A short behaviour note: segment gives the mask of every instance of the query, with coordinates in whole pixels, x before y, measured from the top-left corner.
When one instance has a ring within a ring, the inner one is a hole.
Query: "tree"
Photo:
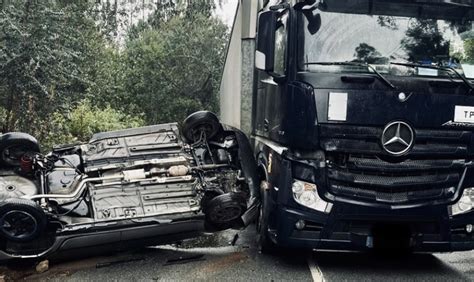
[[[465,63],[469,63],[473,64],[474,62],[474,39],[470,38],[472,39],[466,39],[464,40],[465,58],[462,58],[467,62]]]
[[[213,17],[214,2],[180,1],[169,0],[153,3],[142,1],[111,0],[99,1],[70,1],[62,0],[42,1],[27,0],[15,2],[6,1],[0,11],[0,114],[2,131],[25,131],[37,137],[47,147],[55,143],[83,141],[96,132],[148,124],[180,120],[195,110],[208,109],[217,111],[217,91],[224,59],[227,34],[227,27],[219,20]],[[139,15],[142,19],[137,22],[134,15]]]
[[[438,24],[436,20],[425,20],[417,19],[412,22],[406,33],[406,37],[402,40],[401,44],[407,53],[409,61],[416,62],[427,60],[432,60],[436,58],[443,59],[449,58],[449,42],[444,39],[443,34],[439,29]]]
[[[193,21],[197,15],[197,17],[203,16],[207,18],[211,18],[213,10],[216,8],[214,1],[206,1],[184,0],[170,0],[166,1],[158,1],[156,4],[156,8],[152,14],[147,21],[149,25],[155,28],[159,28],[163,23],[165,23],[171,19],[178,16],[184,17],[188,19],[188,21]],[[222,0],[217,2],[221,4]]]
[[[94,21],[83,15],[90,9],[86,1],[71,4],[67,1],[31,1],[10,2],[0,12],[0,101],[6,113],[2,126],[3,132],[16,130],[29,132],[40,137],[49,130],[47,122],[51,113],[67,107],[67,105],[81,99],[90,82],[91,68],[89,62],[95,60],[102,46],[102,42],[96,30]]]
[[[144,126],[144,122],[141,115],[130,116],[120,111],[115,110],[109,106],[102,108],[93,105],[90,101],[85,99],[81,101],[73,108],[65,113],[63,112],[56,112],[51,115],[51,130],[42,139],[41,145],[45,149],[49,149],[56,144],[69,144],[79,142],[87,142],[94,133]]]
[[[357,47],[356,47],[354,56],[355,56],[357,61],[360,62],[371,64],[373,64],[382,59],[381,56],[380,52],[379,52],[372,46],[366,43],[362,43]]]
[[[126,67],[125,84],[124,88],[128,96],[121,102],[125,105],[136,105],[136,108],[145,113],[147,123],[156,123],[180,120],[193,111],[205,109],[217,111],[218,96],[217,91],[219,83],[224,59],[227,34],[227,27],[219,20],[197,13],[192,21],[182,16],[176,16],[156,28],[151,27],[139,33],[137,37],[127,42],[124,57]]]

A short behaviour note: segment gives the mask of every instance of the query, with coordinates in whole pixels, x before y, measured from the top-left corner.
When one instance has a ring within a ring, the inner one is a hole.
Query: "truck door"
[[[259,71],[258,76],[258,87],[256,101],[256,115],[255,134],[270,138],[277,137],[280,131],[281,118],[283,113],[282,101],[286,92],[285,83],[278,83],[278,77],[284,77],[286,73],[287,67],[288,23],[289,12],[287,10],[279,16],[275,30],[275,41],[274,62],[273,73]]]

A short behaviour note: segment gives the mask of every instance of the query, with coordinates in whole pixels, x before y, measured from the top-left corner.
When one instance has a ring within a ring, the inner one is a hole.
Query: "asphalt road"
[[[8,268],[0,267],[0,277],[4,275],[4,280],[40,280],[73,281],[108,281],[112,280],[133,281],[191,281],[323,281],[401,281],[405,280],[442,281],[474,281],[474,251],[449,254],[418,254],[403,256],[380,255],[357,253],[332,252],[285,253],[271,256],[259,254],[254,243],[255,235],[254,228],[250,227],[246,230],[240,231],[231,230],[184,242],[180,245],[159,246],[131,252],[59,263],[51,263],[49,271],[41,274],[36,273],[33,265],[19,265]]]

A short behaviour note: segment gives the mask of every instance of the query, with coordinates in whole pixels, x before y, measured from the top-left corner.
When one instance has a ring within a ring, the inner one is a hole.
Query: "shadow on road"
[[[387,253],[383,254],[377,253],[355,253],[333,252],[315,252],[312,255],[321,269],[328,281],[343,277],[350,280],[414,280],[425,280],[432,279],[438,281],[442,280],[449,281],[457,280],[462,281],[468,280],[464,275],[457,270],[451,267],[433,255],[429,254],[393,254]]]
[[[197,280],[208,281],[212,280],[257,281],[311,281],[311,275],[307,260],[312,260],[320,269],[326,281],[398,281],[402,280],[469,281],[460,270],[452,267],[456,263],[470,264],[471,259],[464,260],[463,254],[439,258],[430,254],[417,254],[405,255],[386,253],[382,254],[338,252],[309,252],[296,250],[276,253],[272,255],[260,254],[256,245],[254,227],[238,231],[232,230],[206,235],[174,245],[159,246],[100,256],[94,256],[84,259],[73,258],[67,261],[51,261],[49,271],[41,274],[36,272],[34,264],[24,263],[16,263],[8,268],[0,266],[0,277],[4,275],[5,280],[17,280],[21,279],[42,280],[52,279],[80,281],[87,280],[134,280],[138,278],[146,280]],[[471,269],[468,265],[465,274]],[[472,256],[471,252],[464,256]]]

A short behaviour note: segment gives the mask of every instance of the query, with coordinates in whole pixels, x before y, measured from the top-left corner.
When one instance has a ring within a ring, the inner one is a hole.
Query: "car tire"
[[[1,165],[9,167],[14,167],[19,166],[21,161],[21,157],[26,153],[32,152],[36,153],[40,152],[40,148],[37,140],[32,136],[25,133],[14,132],[10,133],[6,133],[0,137],[0,161]]]
[[[208,230],[218,231],[236,227],[241,225],[241,217],[245,212],[247,208],[247,204],[245,198],[238,193],[227,193],[215,197],[207,203],[205,207],[204,212],[206,216],[206,226]]]
[[[259,213],[256,226],[257,230],[257,243],[258,249],[261,253],[266,254],[271,254],[276,253],[279,249],[277,245],[271,240],[268,233],[269,223],[269,215],[270,211],[269,198],[268,191],[262,189],[261,196],[261,205],[260,203]]]
[[[41,236],[47,224],[47,218],[44,212],[38,204],[33,201],[24,199],[10,198],[0,203],[0,236],[10,241],[17,242],[29,242]]]
[[[207,139],[211,139],[215,137],[222,130],[222,126],[219,120],[215,114],[211,112],[207,111],[200,111],[192,114],[185,119],[183,123],[182,129],[182,133],[184,137],[186,142],[190,143],[198,141],[201,133],[204,129]]]

